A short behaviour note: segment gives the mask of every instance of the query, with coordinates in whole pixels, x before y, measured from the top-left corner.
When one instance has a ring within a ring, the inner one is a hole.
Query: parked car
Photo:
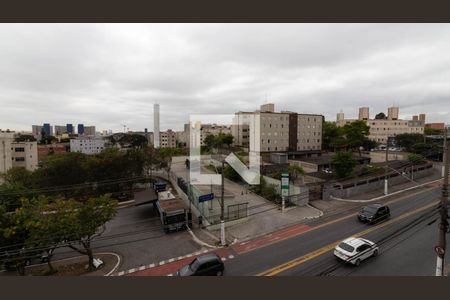
[[[371,204],[362,208],[360,212],[359,212],[357,216],[359,221],[366,223],[372,224],[388,218],[390,217],[390,210],[388,206],[387,205],[379,204]]]
[[[177,270],[176,276],[222,276],[224,271],[224,265],[221,259],[218,255],[214,254],[205,254],[207,255],[200,256],[196,258],[189,264],[183,267],[178,271]]]
[[[379,248],[376,243],[363,238],[358,238],[350,237],[339,244],[335,247],[334,254],[336,257],[346,262],[348,262],[358,267],[363,260],[373,256],[377,256],[379,252]]]
[[[331,169],[327,168],[324,168],[323,171],[328,174],[332,174],[333,173]]]

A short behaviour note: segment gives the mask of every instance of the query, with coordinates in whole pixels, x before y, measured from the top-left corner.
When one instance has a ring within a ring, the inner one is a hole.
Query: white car
[[[373,242],[363,238],[358,238],[350,237],[341,242],[340,244],[335,247],[334,254],[338,258],[357,266],[364,260],[370,257],[378,255],[379,249],[377,245]]]

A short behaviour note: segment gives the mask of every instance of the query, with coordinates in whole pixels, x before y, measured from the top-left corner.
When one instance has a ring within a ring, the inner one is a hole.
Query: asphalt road
[[[147,203],[142,205],[119,209],[116,216],[109,222],[106,225],[105,231],[99,236],[94,238],[92,245],[94,253],[105,252],[113,252],[121,256],[121,263],[116,271],[125,271],[129,269],[146,265],[200,250],[201,246],[194,242],[191,236],[187,231],[183,231],[166,234],[164,232],[157,212],[154,208],[152,204]],[[53,261],[70,257],[80,256],[79,253],[67,247],[56,249],[54,254]]]
[[[226,262],[226,275],[305,276],[330,275],[433,275],[436,262],[436,255],[433,251],[437,241],[437,222],[426,225],[438,215],[432,211],[435,207],[434,203],[439,200],[440,190],[436,188],[426,192],[420,192],[390,200],[388,205],[391,209],[391,219],[375,225],[368,225],[359,223],[353,214],[330,218],[329,222],[321,225],[317,222],[314,229],[288,239],[239,255],[234,259]],[[342,263],[333,256],[332,251],[335,244],[352,235],[359,235],[380,244],[380,253],[378,257],[369,259],[357,267]]]

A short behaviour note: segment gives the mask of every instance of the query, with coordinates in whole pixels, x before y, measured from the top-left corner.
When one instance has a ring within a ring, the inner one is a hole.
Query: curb
[[[190,234],[195,242],[200,245],[203,246],[215,249],[222,248],[222,247],[213,246],[206,243],[202,241],[195,235],[191,229],[187,226],[187,230]]]
[[[323,211],[316,208],[308,204],[306,206],[315,210],[319,211],[319,214],[316,216],[311,216],[303,218],[309,220],[313,219],[316,219],[322,217],[324,215]]]
[[[437,182],[441,181],[443,179],[439,179],[428,182],[415,186],[405,189],[398,191],[385,195],[384,195],[370,199],[362,200],[344,199],[336,197],[330,195],[330,199],[338,201],[356,203],[363,203],[375,201],[379,200],[395,195],[411,190],[428,185]]]
[[[131,200],[130,200],[118,203],[118,204],[116,208],[119,209],[125,208],[131,206],[132,206],[132,205],[135,201],[135,199]]]
[[[196,256],[207,253],[212,251],[212,248],[211,250],[207,250],[199,251],[175,258],[172,258],[167,260],[163,260],[159,262],[146,265],[130,269],[125,271],[121,271],[116,274],[111,276],[122,276],[139,271],[142,271],[148,269],[153,268],[167,264],[172,262],[181,260],[187,258]]]

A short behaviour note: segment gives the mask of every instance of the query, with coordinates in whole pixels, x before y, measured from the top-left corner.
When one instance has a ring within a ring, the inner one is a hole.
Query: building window
[[[25,149],[22,147],[17,147],[16,149],[15,147],[15,152],[25,152]]]
[[[17,162],[21,162],[25,161],[25,158],[23,157],[16,157],[15,160]]]

